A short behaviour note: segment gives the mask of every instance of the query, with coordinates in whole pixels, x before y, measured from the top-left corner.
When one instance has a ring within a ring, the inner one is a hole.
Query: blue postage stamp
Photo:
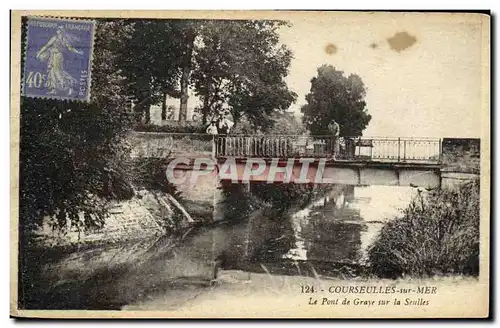
[[[36,17],[30,17],[27,21],[27,30],[25,60],[22,88],[22,95],[29,97],[36,97],[85,101],[90,101],[91,70],[95,25],[95,21]]]

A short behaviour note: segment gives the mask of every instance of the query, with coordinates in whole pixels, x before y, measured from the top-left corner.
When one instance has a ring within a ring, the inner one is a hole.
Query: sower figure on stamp
[[[330,132],[332,137],[330,150],[332,153],[332,157],[334,160],[339,156],[340,150],[339,136],[340,134],[340,127],[338,123],[334,120],[332,120],[332,121],[328,126],[328,128]]]
[[[54,36],[50,38],[48,42],[37,52],[36,57],[42,61],[47,62],[47,76],[46,87],[51,91],[47,94],[55,94],[64,91],[71,95],[73,92],[73,87],[76,83],[76,79],[64,70],[64,52],[66,49],[78,55],[83,55],[83,52],[72,47],[71,42],[76,41],[75,37],[66,32],[62,26],[59,26]]]

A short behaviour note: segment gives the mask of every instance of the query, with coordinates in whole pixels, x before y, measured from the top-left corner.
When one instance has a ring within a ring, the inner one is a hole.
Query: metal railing
[[[308,156],[326,157],[334,155],[330,143],[332,138],[322,138],[320,137],[314,138],[299,136],[238,136],[216,136],[216,156],[255,157],[275,157],[282,158]]]
[[[374,137],[341,137],[336,140],[330,136],[309,136],[285,135],[267,136],[245,135],[221,135],[213,137],[207,134],[175,133],[134,132],[131,136],[132,157],[152,157],[213,155],[217,157],[252,157],[275,158],[307,157],[322,158],[334,158],[338,160],[405,162],[440,162],[442,157],[441,140],[436,138],[396,138]]]
[[[330,136],[256,136],[235,135],[231,136],[216,136],[215,141],[215,157],[267,157],[280,158],[299,157],[334,158],[340,160],[362,160],[373,161],[406,162],[416,161],[437,162],[441,161],[441,140],[434,138],[381,138],[359,137],[341,137],[336,140]]]
[[[361,158],[365,157],[372,160],[399,161],[407,162],[412,161],[426,161],[439,162],[441,159],[441,140],[434,138],[358,138],[358,140],[371,143],[369,147],[357,147],[357,158]]]

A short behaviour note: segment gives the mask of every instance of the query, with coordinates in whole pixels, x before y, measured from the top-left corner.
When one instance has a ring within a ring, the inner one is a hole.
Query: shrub
[[[182,125],[176,124],[162,125],[144,124],[140,124],[135,127],[135,131],[144,132],[152,132],[175,133],[205,133],[206,127],[198,124],[194,125]]]
[[[479,181],[473,181],[462,185],[456,189],[450,190],[437,190],[424,195],[421,191],[403,212],[402,216],[387,223],[381,230],[376,240],[368,252],[372,272],[379,277],[395,278],[407,275],[416,276],[429,276],[437,274],[452,274],[479,275],[479,218],[480,214]]]

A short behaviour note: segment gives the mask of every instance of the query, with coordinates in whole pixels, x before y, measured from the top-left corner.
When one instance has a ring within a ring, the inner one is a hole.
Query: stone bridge
[[[458,172],[467,179],[479,175],[479,139],[440,138],[392,138],[370,137],[343,137],[336,139],[329,136],[270,136],[230,135],[213,137],[203,134],[135,133],[134,138],[134,157],[169,157],[177,160],[174,170],[176,178],[180,181],[184,177],[185,183],[191,182],[191,188],[208,183],[214,185],[226,181],[237,183],[263,182],[272,183],[324,183],[354,185],[380,185],[417,186],[429,188],[435,188],[442,185],[443,179]],[[196,173],[196,180],[190,179]]]

